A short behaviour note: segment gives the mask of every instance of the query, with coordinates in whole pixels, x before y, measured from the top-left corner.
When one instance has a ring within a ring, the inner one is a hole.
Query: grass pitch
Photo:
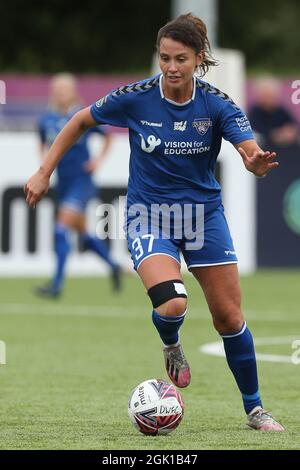
[[[259,343],[256,349],[257,353],[271,355],[274,362],[258,362],[261,395],[265,406],[287,427],[285,433],[264,433],[245,428],[245,419],[240,395],[224,358],[202,354],[199,349],[200,345],[220,340],[213,327],[202,292],[191,275],[186,277],[186,284],[189,294],[189,313],[182,330],[182,342],[192,370],[192,383],[182,393],[186,406],[184,418],[178,429],[168,436],[147,437],[135,431],[127,416],[127,401],[132,389],[141,382],[150,378],[166,378],[159,338],[152,325],[150,303],[138,278],[132,275],[125,278],[123,293],[112,297],[108,278],[68,279],[62,299],[56,300],[41,300],[32,295],[32,288],[39,281],[32,279],[0,279],[0,339],[6,343],[7,364],[0,367],[1,404],[0,409],[0,449],[152,449],[156,450],[207,449],[300,449],[300,364],[287,363],[293,352],[297,360],[297,351],[292,349],[292,341],[300,337],[299,294],[300,271],[266,271],[242,279],[243,307],[249,327]]]

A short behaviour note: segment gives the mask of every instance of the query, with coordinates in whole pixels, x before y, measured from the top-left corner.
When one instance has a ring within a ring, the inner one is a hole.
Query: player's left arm
[[[261,149],[258,145],[254,139],[248,139],[250,140],[245,140],[234,145],[243,159],[243,162],[247,170],[251,172],[258,177],[262,177],[267,175],[274,168],[278,167],[279,163],[278,161],[273,161],[276,157],[276,152],[265,151]]]
[[[279,165],[278,161],[274,161],[276,154],[275,152],[265,151],[261,149],[253,137],[253,134],[249,120],[242,110],[228,97],[221,102],[221,108],[218,116],[223,139],[231,142],[241,155],[244,164],[247,170],[259,177],[265,176],[271,170]]]
[[[102,165],[103,162],[107,157],[111,148],[113,137],[112,139],[112,134],[108,133],[104,133],[106,134],[103,134],[103,143],[100,150],[99,154],[90,160],[86,162],[85,168],[87,172],[91,173],[95,171],[98,167]]]

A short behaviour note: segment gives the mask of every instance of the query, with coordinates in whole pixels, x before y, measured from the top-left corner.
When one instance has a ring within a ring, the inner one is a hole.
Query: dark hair
[[[193,49],[197,55],[202,51],[204,55],[203,61],[198,68],[201,75],[202,76],[208,71],[209,67],[218,65],[217,61],[212,57],[210,45],[207,35],[207,29],[205,23],[199,18],[190,13],[182,15],[175,19],[169,22],[158,31],[156,46],[159,52],[160,43],[162,38],[170,38],[183,44]]]

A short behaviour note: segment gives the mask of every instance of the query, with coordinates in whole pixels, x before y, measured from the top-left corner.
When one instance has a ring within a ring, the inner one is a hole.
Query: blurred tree
[[[113,71],[126,72],[149,69],[152,55],[154,51],[157,31],[170,17],[170,1],[152,0],[146,3],[140,0],[115,1],[111,0],[86,0],[82,3],[78,3],[71,0],[54,0],[41,2],[40,0],[5,0],[5,4],[1,6],[0,15],[1,19],[0,38],[0,69],[4,72],[12,71],[25,72],[38,72],[51,73],[63,70],[82,73],[92,72],[96,73]]]
[[[152,0],[148,2],[140,0],[115,1],[111,0],[85,0],[82,4],[69,0],[3,0],[0,9],[1,26],[0,31],[0,71],[36,72],[51,73],[63,70],[79,73],[122,72],[130,72],[145,71],[149,69],[158,29],[170,18],[171,8],[171,0]],[[299,68],[296,58],[300,56],[300,36],[298,22],[300,18],[300,0],[253,0],[241,3],[234,0],[219,0],[218,43],[221,47],[240,49],[246,54],[248,67],[276,71]]]
[[[297,57],[300,57],[300,32],[299,28],[300,12],[300,4],[299,0],[251,0],[251,2],[243,2],[241,6],[236,0],[219,1],[219,33],[218,42],[220,46],[242,50],[246,55],[248,67],[258,69],[268,70],[273,73],[299,69],[299,65]]]

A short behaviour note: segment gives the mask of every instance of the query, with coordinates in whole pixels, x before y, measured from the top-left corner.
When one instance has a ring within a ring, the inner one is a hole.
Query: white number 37
[[[142,257],[144,253],[144,249],[142,245],[141,240],[138,236],[132,243],[132,247],[135,252],[135,256],[136,260],[138,260]],[[150,253],[152,252],[154,239],[154,235],[150,234],[146,234],[141,237],[143,239],[149,239],[148,245],[147,248],[147,252]]]

